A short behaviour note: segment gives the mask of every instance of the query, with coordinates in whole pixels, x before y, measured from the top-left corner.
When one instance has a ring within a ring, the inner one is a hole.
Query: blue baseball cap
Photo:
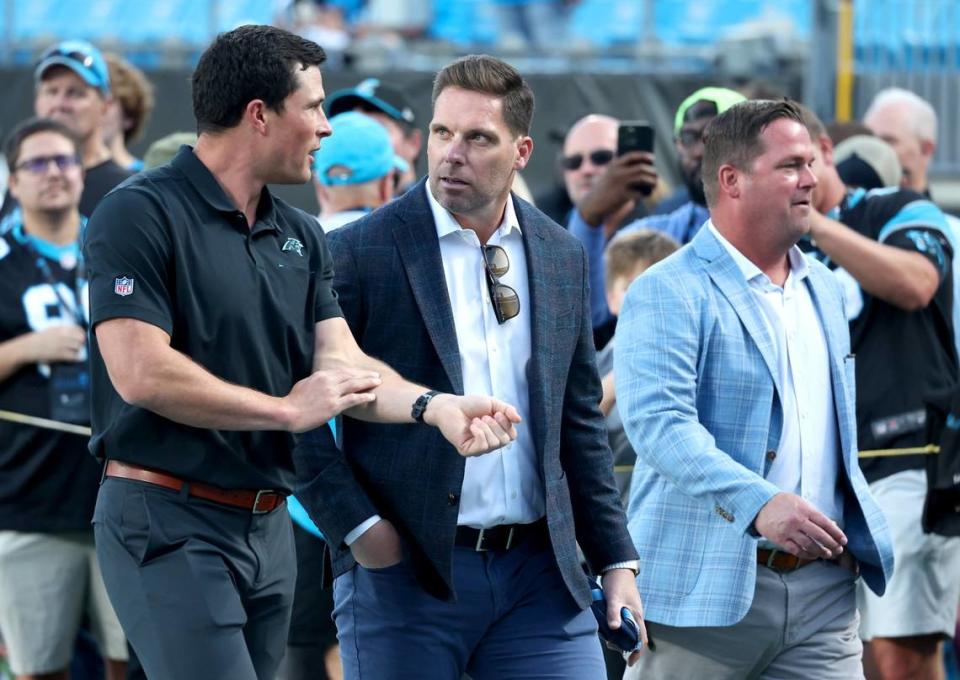
[[[34,73],[36,82],[40,82],[48,69],[54,66],[63,66],[69,68],[82,78],[87,84],[97,89],[105,96],[110,95],[109,71],[101,52],[91,43],[81,40],[69,40],[55,44],[43,52]]]
[[[320,149],[314,155],[314,172],[319,182],[327,186],[357,184],[381,178],[394,169],[404,172],[409,165],[395,153],[387,130],[375,120],[359,112],[348,112],[331,117],[332,135],[322,141]],[[335,168],[343,168],[343,172],[337,172]]]

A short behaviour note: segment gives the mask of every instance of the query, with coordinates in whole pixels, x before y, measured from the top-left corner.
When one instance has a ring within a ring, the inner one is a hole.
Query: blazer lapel
[[[845,347],[841,335],[841,330],[833,319],[838,316],[837,310],[825,308],[823,292],[828,284],[824,279],[824,275],[835,276],[811,265],[809,277],[809,290],[822,326],[827,344],[832,387],[842,450],[845,453],[853,450],[854,444],[846,423],[851,422],[849,417],[856,409],[847,399],[845,368],[843,364],[844,357],[840,356],[840,348]],[[846,324],[846,319],[841,319],[842,323]]]
[[[408,280],[425,326],[455,393],[463,394],[463,381],[459,349],[456,337],[453,313],[446,286],[437,233],[432,213],[427,202],[425,182],[421,181],[402,198],[403,205],[399,206],[398,217],[393,228],[395,240]]]
[[[707,261],[706,271],[720,291],[727,299],[749,335],[757,347],[771,375],[778,394],[782,394],[775,344],[763,320],[759,304],[755,298],[736,263],[708,228],[700,229],[692,244],[698,254]]]
[[[531,357],[527,372],[531,416],[529,424],[539,459],[544,460],[545,429],[547,425],[551,406],[551,397],[554,391],[549,379],[553,372],[549,364],[554,354],[551,349],[554,332],[553,320],[557,317],[556,296],[552,293],[558,289],[560,273],[554,265],[548,249],[548,242],[538,216],[527,208],[523,202],[515,200],[527,262],[530,295]]]

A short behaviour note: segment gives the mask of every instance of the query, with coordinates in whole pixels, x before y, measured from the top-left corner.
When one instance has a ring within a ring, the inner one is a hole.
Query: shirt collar
[[[708,220],[707,227],[730,255],[744,276],[745,280],[749,282],[759,277],[762,282],[770,283],[769,277],[744,255],[718,231],[712,220]],[[803,280],[809,273],[809,266],[805,257],[798,247],[794,245],[790,249],[787,254],[791,275],[797,280]]]
[[[195,154],[192,147],[184,144],[172,160],[171,165],[183,173],[203,199],[216,211],[233,215],[239,212],[238,208],[234,205],[212,173]],[[279,232],[279,226],[277,222],[276,207],[272,195],[265,185],[261,192],[257,210],[257,223],[252,230],[259,231],[265,227]]]
[[[450,234],[465,231],[450,212],[441,205],[433,195],[428,181],[424,183],[424,187],[437,230],[438,238],[442,239]],[[518,233],[522,233],[520,227],[513,199],[512,193],[506,203],[503,218],[498,228],[502,238],[516,229]]]

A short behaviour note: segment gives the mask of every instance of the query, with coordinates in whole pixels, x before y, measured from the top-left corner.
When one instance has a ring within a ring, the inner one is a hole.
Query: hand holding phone
[[[615,630],[610,628],[607,622],[607,604],[602,589],[598,586],[594,586],[591,591],[593,599],[591,607],[598,624],[599,633],[602,639],[623,653],[628,654],[640,650],[643,644],[639,634],[639,628],[630,610],[626,607],[621,608],[621,627]]]

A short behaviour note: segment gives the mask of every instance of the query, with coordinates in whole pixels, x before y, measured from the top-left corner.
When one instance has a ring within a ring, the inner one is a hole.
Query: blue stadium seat
[[[491,0],[459,0],[455,2],[439,2],[434,5],[433,19],[428,29],[429,36],[434,39],[450,42],[459,46],[489,45],[497,42],[498,34],[495,9]]]
[[[273,3],[262,0],[232,0],[228,2],[221,2],[219,7],[218,24],[217,30],[221,32],[230,30],[244,24],[269,24],[274,21],[273,10]],[[346,0],[330,4],[343,4]],[[354,0],[354,5],[358,3]]]
[[[644,3],[633,0],[583,0],[572,11],[568,21],[567,29],[568,39],[574,43],[583,42],[599,48],[607,48],[619,45],[635,44],[643,37],[644,25],[646,20]]]
[[[710,45],[723,38],[734,28],[746,22],[761,20],[765,18],[789,21],[798,37],[809,37],[812,20],[809,0],[738,0],[734,3],[723,0],[661,0],[655,3],[654,20],[656,38],[667,44],[682,45]]]

